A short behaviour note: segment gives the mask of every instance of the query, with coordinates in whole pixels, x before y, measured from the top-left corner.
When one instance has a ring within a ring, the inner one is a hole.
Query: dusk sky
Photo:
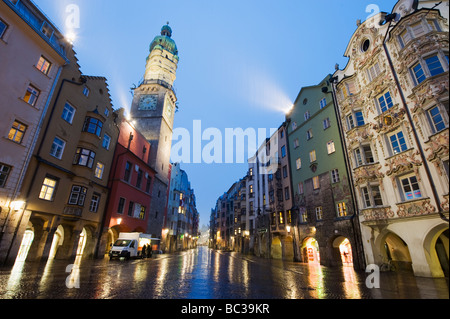
[[[355,30],[357,19],[366,20],[378,7],[380,11],[391,12],[396,0],[329,0],[311,1],[295,0],[226,0],[181,0],[165,1],[143,0],[126,1],[112,0],[33,0],[65,35],[72,31],[76,34],[74,46],[83,74],[107,77],[114,108],[129,108],[132,100],[130,88],[138,84],[143,77],[150,44],[155,36],[160,34],[161,27],[169,21],[173,32],[172,36],[178,47],[180,58],[175,85],[180,110],[176,113],[174,127],[185,128],[192,132],[193,120],[201,120],[202,129],[218,128],[225,138],[225,128],[265,128],[268,136],[270,128],[278,128],[284,120],[284,110],[292,105],[302,87],[318,84],[327,74],[333,73],[336,62],[343,69],[348,61],[343,55],[349,40]],[[247,164],[184,164],[180,166],[186,171],[196,195],[201,225],[209,223],[209,215],[218,197],[247,173]],[[68,15],[66,8],[75,3],[80,9],[80,27],[70,31],[66,26]]]

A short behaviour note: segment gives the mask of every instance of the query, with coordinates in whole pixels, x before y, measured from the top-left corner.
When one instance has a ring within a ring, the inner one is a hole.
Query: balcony
[[[386,164],[384,165],[388,168],[385,175],[389,176],[408,172],[417,167],[423,165],[421,160],[419,151],[415,149],[410,149],[403,152],[394,155],[386,159]]]
[[[361,210],[361,215],[364,219],[360,220],[366,224],[370,224],[371,222],[390,221],[399,220],[399,219],[415,217],[431,215],[432,214],[437,214],[437,210],[431,203],[429,198],[421,198],[419,199],[411,200],[403,202],[397,203],[398,210],[395,213],[390,206],[376,207],[366,208]]]
[[[372,133],[370,124],[366,124],[361,126],[357,126],[346,132],[347,138],[349,140],[349,144],[351,145],[356,144],[360,144],[362,140],[363,141],[366,140],[373,139],[373,131]]]
[[[354,171],[354,178],[356,183],[358,184],[367,181],[378,180],[382,180],[384,176],[385,175],[381,172],[382,166],[378,163],[371,163],[369,164],[360,166],[355,168]]]

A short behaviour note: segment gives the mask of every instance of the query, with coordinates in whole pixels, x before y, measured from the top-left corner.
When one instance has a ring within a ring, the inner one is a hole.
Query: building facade
[[[2,89],[0,101],[0,107],[2,118],[0,125],[0,150],[0,264],[12,261],[17,253],[17,244],[12,244],[22,237],[26,221],[29,217],[25,211],[26,200],[22,191],[23,181],[31,159],[46,114],[50,106],[50,101],[60,79],[62,67],[68,62],[67,52],[71,50],[71,46],[50,20],[30,1],[17,1],[1,0],[0,5],[0,64],[2,71],[0,75],[0,85]]]
[[[167,215],[163,232],[163,239],[165,243],[164,251],[169,252],[179,251],[196,247],[196,241],[198,238],[198,231],[199,215],[196,206],[195,194],[189,181],[187,173],[181,169],[180,163],[174,163],[172,166],[169,195],[168,200]]]
[[[103,217],[109,195],[108,179],[112,165],[114,151],[119,133],[120,117],[113,110],[106,79],[102,77],[86,76],[81,74],[74,50],[67,52],[71,63],[64,67],[61,73],[61,80],[51,101],[51,107],[45,118],[44,124],[24,181],[23,192],[26,199],[27,224],[22,236],[17,237],[20,244],[18,255],[19,260],[71,259],[93,257],[97,248]]]
[[[367,264],[391,265],[398,270],[412,271],[415,275],[429,277],[448,276],[449,238],[448,232],[449,192],[448,145],[449,138],[448,55],[448,1],[443,1],[438,4],[428,1],[411,1],[403,0],[397,2],[391,14],[381,13],[360,24],[350,40],[345,55],[349,60],[347,66],[333,75],[334,89],[338,103],[339,115],[345,139],[345,149],[348,155],[360,214],[361,230]]]
[[[148,163],[151,145],[140,132],[136,130],[132,123],[123,120],[120,126],[120,132],[117,144],[115,149],[111,172],[109,178],[108,187],[110,191],[108,203],[105,214],[102,232],[102,240],[99,246],[99,258],[109,251],[110,245],[116,241],[121,232],[137,232],[146,233],[147,229],[153,184],[156,172]]]
[[[364,268],[362,249],[356,205],[352,196],[352,190],[347,167],[333,100],[331,84],[329,74],[319,84],[302,88],[294,104],[293,108],[287,116],[292,185],[298,226],[301,261],[313,263],[318,263],[329,266],[342,265],[354,266],[359,269]],[[355,123],[361,123],[361,119],[357,113],[354,117]]]
[[[149,223],[147,228],[149,232],[161,238],[167,201],[167,192],[169,185],[170,156],[171,150],[174,117],[177,99],[173,85],[176,78],[176,72],[179,59],[177,46],[172,38],[172,29],[166,24],[161,31],[161,35],[155,37],[150,46],[150,53],[147,59],[146,68],[143,80],[135,90],[130,112],[130,118],[136,122],[136,127],[152,145],[150,156],[150,164],[157,172],[154,183],[150,213]]]

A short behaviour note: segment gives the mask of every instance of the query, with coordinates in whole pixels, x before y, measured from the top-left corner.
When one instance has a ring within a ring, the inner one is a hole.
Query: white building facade
[[[390,269],[412,271],[416,276],[435,277],[448,276],[449,244],[448,222],[449,210],[449,94],[448,0],[438,4],[428,1],[401,0],[395,5],[391,14],[381,13],[360,24],[350,40],[345,55],[349,60],[347,66],[333,75],[334,87],[341,123],[341,132],[345,138],[345,144],[353,178],[360,215],[362,238],[367,264],[389,265]]]

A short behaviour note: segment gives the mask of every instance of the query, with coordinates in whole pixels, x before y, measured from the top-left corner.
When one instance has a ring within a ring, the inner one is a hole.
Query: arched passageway
[[[302,249],[303,262],[308,263],[315,263],[320,264],[320,254],[319,247],[318,243],[315,238],[309,237],[305,238],[303,242]]]
[[[271,248],[271,257],[274,259],[282,259],[282,246],[281,241],[279,237],[274,237],[272,241]]]

